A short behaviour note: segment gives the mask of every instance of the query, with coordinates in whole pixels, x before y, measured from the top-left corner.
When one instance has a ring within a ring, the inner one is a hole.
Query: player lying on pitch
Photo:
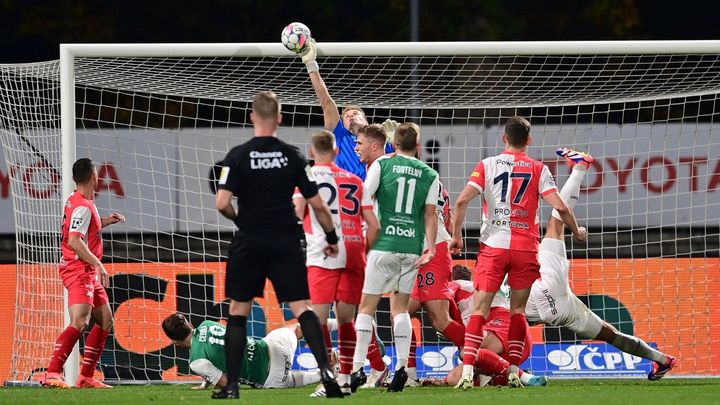
[[[262,339],[248,338],[238,382],[257,388],[289,388],[300,387],[319,382],[321,376],[316,372],[291,370],[295,352],[302,334],[299,324],[274,330]],[[204,321],[196,328],[181,314],[177,313],[167,317],[162,324],[163,331],[176,345],[190,349],[189,365],[192,372],[204,378],[201,388],[206,387],[208,383],[223,389],[228,383],[225,368],[224,338],[226,329],[225,325],[211,321]]]

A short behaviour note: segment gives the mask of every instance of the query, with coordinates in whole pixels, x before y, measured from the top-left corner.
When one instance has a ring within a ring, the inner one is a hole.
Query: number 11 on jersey
[[[415,194],[415,190],[417,179],[412,179],[408,180],[404,177],[398,177],[396,181],[398,184],[397,195],[395,207],[395,212],[400,213],[402,212],[403,199],[407,194],[407,199],[405,203],[405,214],[412,214],[412,210],[413,202]],[[407,182],[407,193],[405,193],[406,184]]]

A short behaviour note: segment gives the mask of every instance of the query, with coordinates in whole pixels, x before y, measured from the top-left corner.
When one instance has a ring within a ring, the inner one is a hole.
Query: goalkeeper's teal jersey
[[[377,212],[380,222],[381,228],[379,237],[372,249],[382,251],[417,254],[422,254],[425,234],[425,205],[436,205],[439,185],[437,172],[418,159],[401,155],[390,156],[386,155],[376,160],[369,169],[365,186],[367,195],[375,197],[377,204]]]
[[[190,352],[190,363],[199,359],[207,359],[216,367],[225,373],[226,370],[224,340],[226,330],[225,326],[219,323],[211,321],[204,321],[194,330]],[[257,340],[251,338],[247,338],[246,350],[244,354],[243,365],[240,371],[240,378],[244,379],[256,384],[263,385],[267,379],[270,367],[270,360],[269,349],[267,343],[261,339]]]

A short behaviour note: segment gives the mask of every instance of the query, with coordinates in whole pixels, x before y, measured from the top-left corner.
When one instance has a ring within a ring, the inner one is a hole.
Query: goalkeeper
[[[247,336],[247,343],[239,376],[239,383],[249,385],[255,388],[289,388],[300,387],[320,382],[320,375],[315,371],[300,371],[292,370],[293,358],[298,345],[298,340],[303,336],[298,324],[273,330],[266,337],[256,340]],[[226,326],[212,321],[204,321],[196,328],[180,313],[169,315],[162,323],[163,331],[176,345],[190,349],[189,367],[193,373],[203,377],[204,381],[200,387],[205,388],[209,383],[219,388],[224,388],[229,384],[225,370],[225,355],[224,342]]]
[[[317,52],[315,40],[311,39],[304,48],[300,55],[307,69],[314,89],[320,102],[323,112],[325,129],[334,133],[339,150],[336,162],[338,166],[358,176],[364,181],[366,176],[366,162],[362,162],[356,150],[358,133],[361,127],[368,125],[367,117],[361,107],[354,105],[349,105],[344,108],[340,116],[337,105],[330,95],[326,85],[319,72],[319,67],[316,61]],[[385,152],[390,153],[394,151],[392,147],[395,129],[400,125],[395,121],[388,119],[382,125],[388,137],[388,141],[385,145]]]

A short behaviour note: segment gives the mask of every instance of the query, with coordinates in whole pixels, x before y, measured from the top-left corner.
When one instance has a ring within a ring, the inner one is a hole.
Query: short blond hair
[[[398,149],[407,152],[414,152],[417,148],[417,146],[420,141],[420,129],[417,124],[410,122],[400,124],[395,132],[394,142]]]
[[[256,95],[253,101],[252,108],[257,117],[262,120],[274,120],[280,113],[281,106],[275,93],[271,91],[262,91]]]
[[[383,126],[379,124],[371,124],[362,126],[358,131],[358,135],[362,135],[384,145],[387,143],[388,137],[386,132]]]
[[[331,132],[326,130],[323,130],[316,132],[312,135],[311,140],[312,146],[315,151],[321,154],[331,154],[335,151],[336,143],[335,135]]]

